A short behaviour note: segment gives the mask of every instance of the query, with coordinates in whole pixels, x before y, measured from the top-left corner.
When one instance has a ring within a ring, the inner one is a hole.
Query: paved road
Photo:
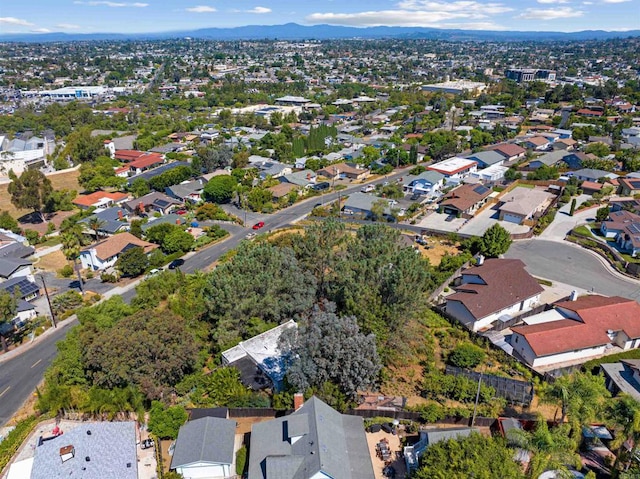
[[[73,321],[54,330],[44,338],[38,340],[37,345],[27,349],[21,354],[13,359],[0,364],[0,426],[4,425],[34,391],[36,386],[41,382],[44,372],[57,353],[56,342],[64,338],[69,329],[78,322]]]
[[[54,331],[45,338],[38,339],[36,343],[22,353],[0,363],[0,426],[4,425],[32,393],[42,380],[44,372],[56,355],[55,343],[63,338],[70,328],[70,324]],[[250,222],[249,218],[266,222],[263,231],[274,230],[291,224],[304,217],[319,203],[327,204],[338,199],[338,197],[360,189],[360,184],[350,186],[340,192],[328,193],[296,204],[272,215],[248,215],[248,224],[252,225],[255,221]],[[181,269],[187,273],[205,269],[217,260],[223,254],[236,246],[252,231],[251,227],[232,226],[224,226],[231,234],[228,239],[196,253],[187,259]],[[51,286],[59,291],[74,287],[73,280],[57,280],[47,277],[51,282]],[[393,180],[406,175],[408,171],[404,169],[375,181],[374,184]],[[85,289],[97,290],[108,287],[97,279],[89,281]],[[128,303],[135,295],[135,289],[131,289],[120,295]],[[74,320],[73,325],[78,324]]]
[[[504,257],[521,259],[526,265],[528,270],[532,275],[590,290],[606,295],[618,295],[640,301],[640,282],[614,273],[594,254],[577,246],[562,242],[534,239],[514,242]]]

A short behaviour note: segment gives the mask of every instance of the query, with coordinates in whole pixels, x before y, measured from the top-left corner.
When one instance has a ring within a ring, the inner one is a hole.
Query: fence
[[[496,331],[501,331],[521,323],[526,318],[553,308],[549,305],[545,304],[536,307],[515,317],[514,317],[507,321],[497,321],[495,325],[492,329]]]
[[[477,381],[482,377],[483,383],[494,388],[497,396],[506,399],[509,403],[521,405],[528,407],[533,399],[534,393],[534,388],[533,383],[525,381],[516,380],[499,376],[484,374],[447,365],[445,369],[445,374],[453,375],[457,376],[460,375],[472,380]]]

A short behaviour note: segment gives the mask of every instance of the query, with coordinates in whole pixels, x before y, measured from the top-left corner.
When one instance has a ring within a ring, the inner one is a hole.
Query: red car
[[[260,228],[264,227],[264,222],[261,221],[255,224],[254,224],[252,228],[255,230],[262,229]]]
[[[179,209],[181,210],[176,211],[176,214],[181,215],[185,215],[187,212],[187,210],[183,209]]]

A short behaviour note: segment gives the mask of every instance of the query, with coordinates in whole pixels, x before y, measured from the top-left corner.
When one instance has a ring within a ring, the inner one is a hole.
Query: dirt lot
[[[78,185],[79,170],[73,170],[63,173],[48,175],[48,177],[51,181],[53,188],[57,190],[62,189],[81,191],[83,189]],[[27,210],[19,210],[14,207],[10,200],[10,196],[8,193],[8,187],[9,183],[4,184],[0,184],[0,210],[7,210],[15,219],[31,212]]]
[[[429,250],[417,245],[420,249],[423,256],[429,259],[431,265],[435,266],[439,265],[442,257],[447,253],[454,255],[459,254],[459,248],[458,250],[459,243],[452,244],[447,240],[443,238],[429,237],[428,242]]]
[[[72,265],[72,263],[66,259],[64,255],[61,250],[59,250],[41,257],[38,260],[35,264],[36,268],[42,269],[49,272],[55,273],[59,270],[66,265]]]

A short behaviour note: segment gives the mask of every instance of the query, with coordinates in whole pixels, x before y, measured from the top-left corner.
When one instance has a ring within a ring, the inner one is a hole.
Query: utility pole
[[[479,398],[481,388],[482,378],[483,373],[481,372],[480,371],[479,381],[478,379],[478,384],[475,401],[474,405],[474,409],[471,423],[471,427],[473,427],[475,422],[476,417]]]
[[[41,273],[40,278],[42,282],[45,294],[49,308],[51,314],[52,324],[54,328],[57,328],[54,311],[53,311],[50,299],[45,281],[44,277]]]

